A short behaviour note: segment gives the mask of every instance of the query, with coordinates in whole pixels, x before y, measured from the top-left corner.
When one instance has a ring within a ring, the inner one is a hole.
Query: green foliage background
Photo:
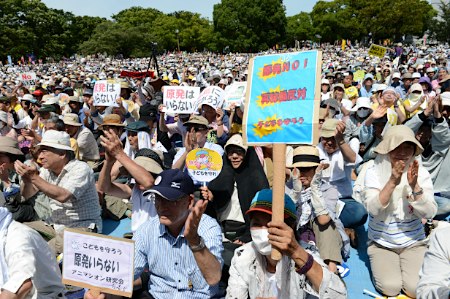
[[[286,10],[282,0],[224,0],[214,6],[213,21],[203,18],[199,14],[186,11],[179,11],[167,14],[153,8],[132,7],[112,16],[112,20],[97,17],[77,16],[69,12],[49,8],[39,0],[0,0],[0,58],[3,62],[7,55],[12,55],[16,62],[21,56],[31,54],[44,59],[51,57],[57,60],[77,53],[85,55],[99,53],[114,55],[121,54],[125,57],[136,57],[149,56],[151,52],[151,43],[157,43],[158,51],[175,51],[179,47],[182,51],[255,52],[284,45],[292,48],[297,40],[309,40],[327,42],[333,42],[338,39],[364,40],[370,34],[374,41],[387,38],[397,40],[406,34],[420,36],[427,32],[440,41],[450,41],[450,5],[442,0],[440,6],[440,15],[426,0],[379,0],[375,1],[363,0],[349,0],[317,1],[311,13],[302,12],[286,18]]]

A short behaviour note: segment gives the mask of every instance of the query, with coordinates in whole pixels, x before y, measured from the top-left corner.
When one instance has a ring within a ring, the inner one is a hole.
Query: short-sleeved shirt
[[[69,191],[74,196],[66,202],[62,203],[54,199],[50,198],[50,206],[52,210],[51,222],[54,224],[63,225],[67,227],[89,227],[92,223],[96,224],[98,232],[101,232],[102,221],[101,218],[101,210],[92,169],[84,162],[76,160],[70,160],[58,176],[54,173],[46,169],[42,168],[40,174],[43,179],[51,184],[56,185]]]
[[[135,245],[135,254],[134,267],[135,279],[139,278],[142,272],[147,268],[150,277],[149,284],[149,293],[156,298],[185,299],[194,299],[211,298],[218,292],[218,285],[213,286],[209,286],[202,274],[187,241],[184,237],[184,227],[177,237],[172,236],[165,225],[160,224],[158,217],[154,217],[140,226],[134,235]],[[199,223],[198,233],[204,240],[206,247],[223,266],[223,260],[221,255],[223,250],[222,241],[222,232],[220,227],[216,220],[204,214]]]
[[[96,140],[94,136],[91,131],[87,128],[81,128],[77,134],[76,137],[79,148],[79,150],[80,160],[85,161],[96,161],[100,159],[99,150]]]
[[[34,230],[18,222],[12,221],[8,228],[5,244],[5,258],[8,269],[8,279],[1,288],[11,292],[16,293],[25,281],[31,278],[33,284],[32,291],[24,298],[58,298],[65,288],[61,282],[61,274],[54,255],[49,254],[50,248],[43,238]]]

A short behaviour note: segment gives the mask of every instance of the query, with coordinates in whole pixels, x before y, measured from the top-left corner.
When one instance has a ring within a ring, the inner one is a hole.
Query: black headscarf
[[[226,152],[223,156],[223,167],[221,172],[218,177],[209,183],[208,187],[214,195],[214,199],[212,205],[216,213],[220,213],[226,208],[230,201],[234,190],[234,184],[236,181],[241,210],[244,217],[246,229],[244,235],[237,238],[244,242],[251,242],[250,229],[250,218],[244,213],[249,209],[251,201],[257,192],[265,188],[269,188],[269,184],[263,168],[257,155],[253,147],[249,147],[244,158],[243,162],[237,170],[233,168],[228,158]]]

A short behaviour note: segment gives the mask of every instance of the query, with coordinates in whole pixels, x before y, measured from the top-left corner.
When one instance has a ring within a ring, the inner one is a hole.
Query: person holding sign
[[[256,194],[247,213],[250,217],[251,225],[250,229],[253,241],[237,249],[232,260],[226,298],[230,299],[287,298],[311,298],[339,299],[347,298],[347,292],[344,282],[335,274],[329,271],[318,255],[316,248],[302,241],[297,242],[293,228],[297,219],[295,205],[289,196],[284,195],[284,216],[285,222],[271,222],[272,208],[272,189],[263,189]],[[273,260],[270,255],[273,247],[278,249],[283,255],[280,261]]]
[[[155,197],[155,204],[158,216],[142,224],[134,234],[135,246],[134,272],[135,278],[135,289],[141,287],[141,297],[135,292],[136,296],[142,298],[176,298],[209,299],[216,295],[221,274],[222,261],[222,235],[220,227],[215,220],[204,214],[208,201],[204,200],[194,201],[194,183],[188,174],[176,169],[162,171],[155,181],[154,186],[143,194],[153,193]],[[84,298],[93,298],[90,292]]]

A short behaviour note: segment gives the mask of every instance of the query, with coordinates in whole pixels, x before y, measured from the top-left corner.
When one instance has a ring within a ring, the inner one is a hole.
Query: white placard
[[[164,86],[163,102],[165,106],[165,112],[167,113],[190,114],[194,113],[197,109],[196,103],[198,98],[200,94],[200,87],[178,86]]]
[[[120,96],[120,92],[121,90],[120,86],[120,82],[112,80],[100,80],[95,83],[93,92],[94,106],[117,106],[116,101]]]
[[[34,86],[36,83],[36,73],[34,72],[26,72],[24,73],[20,73],[19,78],[23,85],[27,87]]]
[[[225,92],[226,93],[225,98],[225,104],[224,109],[228,109],[230,105],[234,103],[236,106],[240,106],[241,102],[245,99],[245,95],[247,84],[247,82],[236,82],[226,87]]]
[[[134,276],[134,241],[126,239],[115,238],[98,234],[82,232],[72,229],[65,229],[64,234],[63,279],[63,283],[71,285],[94,289],[107,293],[130,297],[132,296]]]
[[[224,101],[225,97],[225,91],[219,87],[215,86],[210,86],[206,88],[201,92],[201,93],[198,100],[198,105],[200,106],[204,104],[210,105],[211,106],[216,109],[218,108],[222,108],[223,106]]]

